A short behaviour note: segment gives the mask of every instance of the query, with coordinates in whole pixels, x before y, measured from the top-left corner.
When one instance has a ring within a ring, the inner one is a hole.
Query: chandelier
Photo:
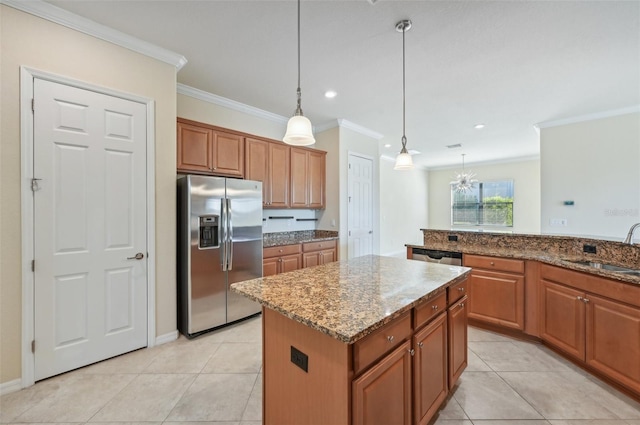
[[[476,175],[475,173],[465,171],[464,160],[465,154],[462,154],[462,172],[457,172],[455,175],[455,180],[449,182],[453,185],[456,192],[462,192],[469,191],[475,187],[475,185],[479,180],[475,179]]]

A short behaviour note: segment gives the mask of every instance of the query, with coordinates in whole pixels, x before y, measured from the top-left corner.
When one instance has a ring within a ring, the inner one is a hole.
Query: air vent
[[[453,144],[451,145],[447,145],[446,147],[450,149],[459,148],[463,146],[460,144]]]

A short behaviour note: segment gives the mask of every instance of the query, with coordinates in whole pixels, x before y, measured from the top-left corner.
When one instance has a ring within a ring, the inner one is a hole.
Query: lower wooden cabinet
[[[640,288],[552,266],[543,265],[541,269],[541,307],[540,324],[541,338],[548,344],[562,351],[571,357],[584,363],[587,367],[604,375],[639,395],[640,394]],[[628,302],[617,301],[612,297],[618,297]]]
[[[469,284],[469,311],[468,318],[513,329],[524,330],[525,326],[525,299],[524,295],[525,289],[525,264],[523,260],[465,254],[464,259],[465,266],[472,267],[472,271],[468,280]]]
[[[302,258],[303,268],[311,267],[337,261],[337,244],[336,240],[328,240],[330,241],[308,242],[302,244],[303,253]]]
[[[295,244],[293,245],[288,245],[264,248],[263,253],[263,276],[268,276],[295,270],[302,268],[302,263],[301,248],[300,244]]]
[[[448,308],[448,383],[449,389],[452,389],[467,365],[468,358],[467,351],[467,319],[468,309],[467,296],[465,295]]]
[[[422,425],[427,424],[437,411],[448,395],[447,322],[447,314],[443,311],[440,315],[424,328],[416,333],[413,337],[415,350],[414,363],[414,411],[415,423]]]
[[[382,425],[399,424],[410,425],[412,420],[411,405],[411,385],[412,381],[411,374],[411,341],[406,341],[352,383],[353,411],[353,425]]]
[[[579,360],[585,360],[585,305],[581,300],[584,295],[584,292],[545,280],[541,280],[541,294],[543,309],[541,316],[540,337],[544,340],[565,352],[567,354]]]

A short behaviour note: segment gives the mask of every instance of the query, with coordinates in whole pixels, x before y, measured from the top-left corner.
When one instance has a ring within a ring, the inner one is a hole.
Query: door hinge
[[[43,179],[36,178],[32,178],[31,185],[31,190],[34,192],[40,189],[38,181],[42,180]]]
[[[35,340],[32,340],[31,345],[31,352],[34,353],[35,353]]]
[[[32,112],[36,111],[35,110],[35,100],[33,97],[31,101]]]
[[[349,163],[349,169],[351,169],[351,163]]]
[[[31,265],[31,269],[33,273],[35,270],[35,260],[32,260]]]

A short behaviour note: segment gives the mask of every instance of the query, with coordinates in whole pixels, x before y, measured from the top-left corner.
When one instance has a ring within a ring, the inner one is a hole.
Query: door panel
[[[572,356],[581,360],[585,360],[585,304],[578,299],[585,296],[584,292],[542,279],[541,284],[542,309],[541,320],[541,338]]]
[[[34,255],[36,266],[34,275],[35,339],[35,379],[38,380],[145,346],[147,342],[146,178],[146,106],[140,103],[43,80],[34,79],[34,177],[39,179],[38,190],[34,192]],[[144,254],[143,260],[127,259],[139,252]]]
[[[373,164],[371,159],[365,158],[355,155],[349,155],[348,185],[349,196],[348,203],[348,258],[352,258],[365,255],[370,255],[373,251],[373,240],[372,236],[373,228]]]

